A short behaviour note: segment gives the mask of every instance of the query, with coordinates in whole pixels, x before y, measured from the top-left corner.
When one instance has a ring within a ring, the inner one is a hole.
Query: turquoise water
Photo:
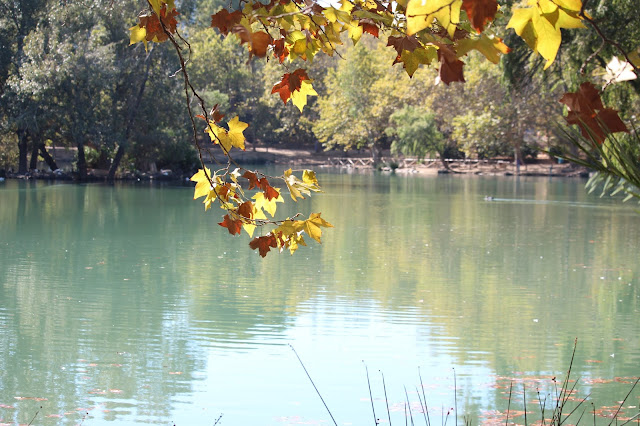
[[[365,366],[369,372],[376,416],[388,422],[381,372],[384,376],[393,424],[405,424],[405,401],[408,397],[416,424],[424,424],[417,389],[426,396],[430,420],[441,425],[441,417],[467,416],[474,423],[505,422],[509,382],[516,383],[511,410],[522,410],[522,384],[530,401],[545,393],[568,367],[575,337],[579,340],[572,373],[579,382],[577,396],[591,394],[596,408],[615,406],[631,388],[630,379],[640,374],[639,260],[640,218],[633,205],[585,194],[582,179],[403,177],[364,174],[319,174],[325,192],[295,205],[280,205],[283,213],[318,211],[336,227],[324,232],[322,246],[311,241],[293,256],[285,253],[261,258],[248,247],[248,238],[232,237],[221,226],[217,208],[205,213],[189,187],[150,185],[75,185],[6,181],[0,187],[0,423],[75,424],[91,425],[144,423],[210,426],[222,414],[221,425],[334,424],[290,346],[297,351],[339,425],[374,424]],[[638,413],[638,390],[624,404],[627,417]],[[529,422],[540,417],[533,403],[529,403]]]

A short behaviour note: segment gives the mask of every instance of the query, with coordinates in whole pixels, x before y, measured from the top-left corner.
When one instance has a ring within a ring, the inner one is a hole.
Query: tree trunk
[[[80,181],[85,181],[87,178],[87,167],[84,149],[84,142],[77,142],[77,163],[78,177]]]
[[[125,152],[125,148],[124,144],[120,144],[122,145],[119,145],[114,158],[107,177],[107,181],[109,182],[113,182],[115,178],[115,174]]]
[[[18,142],[19,154],[18,174],[24,174],[28,172],[27,166],[28,148],[28,131],[25,129],[17,129]]]
[[[150,73],[151,63],[150,57],[153,50],[151,50],[145,59],[146,65],[144,75],[140,85],[138,93],[133,105],[130,108],[127,114],[126,124],[124,139],[119,146],[108,173],[107,180],[109,182],[113,182],[115,178],[115,174],[124,155],[126,147],[129,141],[131,130],[134,124],[135,118],[142,99],[148,78]]]
[[[514,160],[515,172],[516,174],[520,174],[520,167],[522,163],[520,146],[520,142],[519,141],[515,143],[514,148]]]
[[[31,156],[29,167],[29,171],[33,171],[37,169],[38,154],[39,149],[37,141],[37,138],[32,135],[31,139],[32,143]]]
[[[442,152],[439,156],[442,164],[444,168],[448,171],[450,171],[451,170],[449,164],[446,160],[444,152],[443,154]]]
[[[38,145],[40,152],[41,155],[51,170],[52,171],[54,171],[58,169],[58,167],[55,161],[52,156],[48,153],[44,144],[45,143],[39,143]]]
[[[371,154],[373,162],[374,167],[380,163],[381,159],[381,150],[377,144],[375,143],[374,143],[370,145]]]

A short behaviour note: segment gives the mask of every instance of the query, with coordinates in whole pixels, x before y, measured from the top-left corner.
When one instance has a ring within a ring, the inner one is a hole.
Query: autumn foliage
[[[211,27],[225,37],[236,37],[247,49],[248,59],[269,57],[281,64],[284,72],[271,89],[286,104],[290,100],[301,112],[307,104],[308,97],[317,95],[311,79],[303,67],[290,71],[286,63],[296,60],[311,62],[319,52],[332,56],[339,53],[337,48],[348,40],[356,44],[365,33],[377,38],[384,37],[395,58],[390,65],[400,64],[411,77],[421,65],[438,67],[438,80],[446,84],[465,81],[465,56],[475,50],[495,64],[511,50],[498,35],[495,25],[498,20],[508,18],[506,27],[514,30],[533,51],[546,60],[545,69],[554,62],[561,44],[563,30],[583,28],[589,19],[581,0],[525,0],[511,9],[511,17],[504,16],[508,11],[495,0],[400,0],[396,2],[377,0],[345,0],[320,4],[310,0],[272,0],[266,3],[255,0],[246,0],[235,10],[221,9],[211,15]],[[182,60],[182,68],[189,105],[194,97],[198,99],[202,113],[197,115],[204,123],[202,127],[213,145],[219,145],[228,159],[228,164],[213,172],[204,166],[190,179],[196,183],[194,198],[203,198],[206,211],[216,202],[225,212],[221,225],[233,236],[245,231],[251,238],[256,228],[271,225],[271,230],[252,240],[249,246],[264,257],[272,249],[295,251],[301,245],[305,245],[304,234],[320,243],[321,229],[332,226],[314,212],[306,220],[294,218],[275,220],[277,204],[283,202],[282,190],[272,185],[276,180],[283,183],[294,201],[321,190],[315,174],[305,169],[298,178],[291,169],[277,178],[233,166],[233,149],[245,150],[244,131],[249,125],[236,116],[225,122],[215,107],[208,113],[202,100],[190,84],[176,19],[179,15],[172,0],[149,0],[149,10],[138,16],[138,24],[131,28],[131,43],[171,40]],[[584,83],[576,93],[567,93],[561,100],[569,111],[567,122],[579,125],[583,133],[601,143],[609,133],[628,130],[615,111],[603,106],[597,89],[591,83]],[[201,152],[198,136],[194,134],[194,140]]]
[[[590,138],[601,144],[605,139],[608,134],[618,132],[628,132],[628,129],[619,116],[617,111],[613,109],[604,107],[599,92],[592,83],[586,82],[580,85],[579,91],[572,93],[566,93],[559,101],[566,105],[569,111],[566,119],[569,124],[574,124],[578,125],[582,133],[586,138]]]

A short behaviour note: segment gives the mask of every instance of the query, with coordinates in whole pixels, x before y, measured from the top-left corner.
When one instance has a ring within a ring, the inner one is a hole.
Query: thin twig
[[[614,420],[615,419],[622,408],[624,404],[636,386],[640,380],[639,376],[637,380],[636,380],[631,388],[625,397],[621,402],[618,408],[613,417]],[[613,420],[607,425],[610,426],[613,422]]]
[[[413,419],[412,412],[409,400],[407,391],[406,386],[404,387],[406,399],[408,408],[411,421],[411,425],[414,426],[414,421]]]
[[[295,349],[290,343],[289,346],[296,356],[301,365],[321,400],[330,416],[335,426],[338,426],[336,421],[333,416],[331,412],[323,398],[315,384],[310,375],[301,359]]]
[[[457,406],[457,381],[455,368],[453,368],[454,378],[454,404],[455,418],[455,422],[456,426],[458,425],[458,416],[457,411],[458,413]]]
[[[622,47],[619,43],[607,37],[601,29],[596,23],[593,18],[587,15],[585,11],[586,7],[587,1],[584,1],[579,15],[582,19],[588,22],[593,28],[601,39],[606,43],[612,46],[619,51],[621,55],[625,58],[627,63],[631,65],[636,75],[640,76],[640,71],[636,65],[632,62],[628,54]]]
[[[36,412],[31,420],[28,424],[28,426],[31,426],[33,422],[39,413],[40,410],[36,411]],[[39,408],[42,409],[42,406]]]
[[[524,415],[524,426],[527,426],[527,417],[526,398],[526,386],[523,380],[523,397]]]
[[[421,375],[420,369],[418,366],[418,370],[421,388],[423,396],[423,398],[425,406],[425,411],[427,414],[427,426],[430,426],[430,420],[428,412],[428,407],[425,393],[424,388],[423,381]]]
[[[512,395],[513,381],[510,382],[510,387],[508,403],[507,412],[505,423],[505,426],[507,426],[510,412],[510,407]]]
[[[369,375],[367,366],[364,360],[362,361],[365,367],[366,374],[368,387],[370,396],[371,406],[373,414],[374,420],[374,424],[378,426],[378,421],[376,415],[374,406],[372,392],[371,388]]]
[[[391,420],[389,407],[387,394],[385,381],[384,376],[384,374],[380,371],[382,378],[384,394],[385,398],[385,402],[388,416],[389,424],[391,426]]]
[[[223,416],[223,413],[221,413],[219,417],[214,421],[213,426],[214,426],[218,425],[220,421]]]

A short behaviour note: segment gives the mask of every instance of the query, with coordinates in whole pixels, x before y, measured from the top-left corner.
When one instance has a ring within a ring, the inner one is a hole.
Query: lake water
[[[579,339],[572,374],[578,381],[576,398],[591,395],[600,422],[607,424],[606,414],[623,399],[640,371],[640,217],[633,204],[586,194],[582,179],[411,177],[335,173],[318,175],[326,192],[296,205],[282,204],[282,213],[318,211],[336,227],[324,232],[322,246],[311,241],[294,255],[270,253],[265,260],[249,249],[247,237],[232,237],[216,223],[221,220],[217,207],[205,213],[201,203],[192,201],[192,188],[146,184],[106,186],[7,181],[0,188],[0,424],[59,424],[108,425],[142,423],[210,426],[222,415],[220,425],[329,425],[333,423],[290,345],[296,350],[339,425],[374,424],[365,366],[369,373],[376,416],[391,424],[405,425],[405,402],[408,398],[415,424],[425,424],[418,396],[426,395],[430,422],[470,420],[472,424],[505,423],[510,383],[514,383],[510,419],[522,412],[525,386],[529,424],[541,416],[536,400],[545,396],[569,366],[574,339]],[[623,403],[626,418],[639,413],[638,389]],[[391,411],[387,415],[382,373]]]

